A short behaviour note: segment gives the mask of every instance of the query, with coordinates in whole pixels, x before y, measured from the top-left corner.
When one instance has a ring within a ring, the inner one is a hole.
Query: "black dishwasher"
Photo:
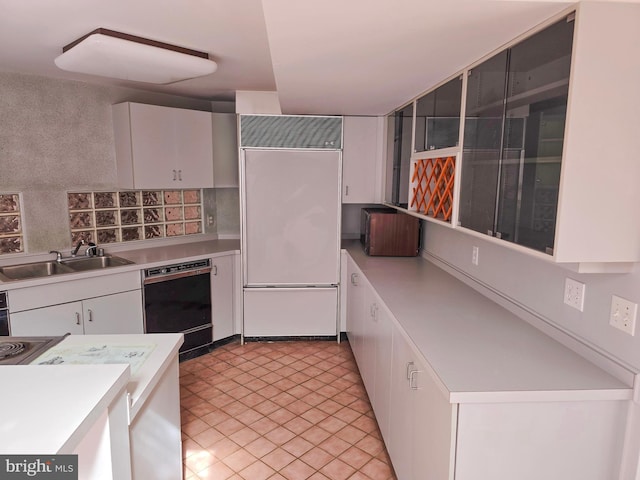
[[[145,333],[184,333],[184,343],[180,350],[180,359],[190,358],[207,352],[213,338],[211,294],[211,261],[207,259],[146,269],[144,273],[144,299]]]

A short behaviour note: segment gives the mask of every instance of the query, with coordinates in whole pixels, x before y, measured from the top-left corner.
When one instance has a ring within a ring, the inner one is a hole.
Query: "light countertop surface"
[[[62,341],[31,362],[31,366],[48,367],[54,370],[56,366],[38,365],[44,361],[50,361],[58,356],[64,365],[70,362],[77,364],[100,364],[106,362],[126,362],[130,367],[131,377],[128,383],[127,390],[130,396],[130,418],[132,422],[172,361],[176,361],[179,349],[183,342],[183,334],[127,334],[125,335],[69,335]],[[104,346],[111,355],[101,355]],[[134,357],[126,360],[127,352],[133,353]],[[141,361],[139,353],[143,353]],[[94,349],[95,354],[89,350]]]
[[[68,273],[24,280],[0,282],[0,290],[7,290],[51,284],[68,281],[142,270],[169,264],[184,262],[240,253],[240,240],[204,240],[180,243],[159,245],[127,250],[125,245],[119,245],[111,249],[108,244],[104,247],[107,254],[124,258],[135,263],[132,264],[102,269],[89,270],[75,273]],[[25,258],[11,262],[11,264],[18,264],[44,260],[45,256],[39,255],[29,259]],[[46,259],[51,261],[51,254]]]
[[[632,388],[532,326],[435,265],[420,257],[370,257],[365,254],[357,241],[346,242],[343,246],[364,274],[404,332],[431,367],[448,394],[451,402],[542,401],[628,399],[632,398]]]
[[[51,367],[47,366],[15,365],[7,365],[0,368],[0,383],[4,386],[0,397],[0,454],[44,454],[71,453],[95,423],[104,413],[112,402],[122,394],[129,380],[129,366],[121,365],[80,365]]]

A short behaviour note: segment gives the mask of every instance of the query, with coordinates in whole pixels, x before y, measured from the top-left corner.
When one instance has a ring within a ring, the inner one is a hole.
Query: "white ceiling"
[[[570,3],[558,1],[427,0],[0,0],[0,70],[26,73],[141,89],[210,100],[233,100],[235,90],[278,91],[283,113],[352,114],[385,114],[528,29],[567,7]],[[161,86],[107,79],[61,71],[53,63],[63,46],[100,27],[207,52],[218,64],[218,70],[209,76]]]

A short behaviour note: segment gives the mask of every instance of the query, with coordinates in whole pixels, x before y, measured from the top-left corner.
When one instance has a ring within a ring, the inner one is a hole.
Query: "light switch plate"
[[[479,247],[475,246],[473,246],[472,249],[472,264],[477,266],[479,262]]]
[[[565,282],[564,299],[564,303],[582,312],[584,307],[585,284],[582,283],[570,278],[566,278]]]
[[[612,299],[609,324],[634,337],[636,324],[637,310],[637,304],[618,296],[614,295],[613,294]]]

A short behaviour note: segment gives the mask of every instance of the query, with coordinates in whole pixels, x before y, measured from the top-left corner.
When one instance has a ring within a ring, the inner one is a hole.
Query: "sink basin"
[[[48,261],[46,262],[40,262],[10,266],[0,267],[0,274],[10,280],[18,280],[35,278],[67,273],[71,273],[75,271],[68,266],[54,261]]]
[[[120,257],[106,255],[101,257],[77,257],[65,259],[60,262],[54,261],[46,261],[15,265],[0,267],[0,280],[7,281],[12,281],[46,277],[54,275],[79,272],[133,264],[133,262]]]
[[[79,257],[63,260],[63,265],[67,266],[73,270],[71,271],[82,271],[107,268],[132,264],[135,263],[123,258],[109,255],[98,257]]]

